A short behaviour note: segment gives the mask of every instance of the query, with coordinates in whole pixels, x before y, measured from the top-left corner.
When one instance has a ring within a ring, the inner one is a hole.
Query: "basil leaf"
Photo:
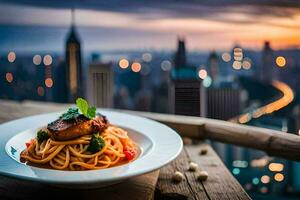
[[[92,106],[94,107],[89,107],[87,113],[87,117],[91,119],[95,117],[96,115],[96,107]]]
[[[77,106],[80,110],[83,115],[87,116],[89,106],[87,101],[82,98],[78,98],[76,101],[76,104]]]
[[[79,98],[76,100],[76,104],[79,109],[84,116],[88,118],[93,119],[96,115],[96,108],[94,106],[90,107],[89,106],[88,102],[84,99],[83,98]]]

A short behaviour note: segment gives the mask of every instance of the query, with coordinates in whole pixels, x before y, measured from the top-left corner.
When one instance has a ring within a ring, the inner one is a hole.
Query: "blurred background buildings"
[[[29,41],[24,49],[18,47],[16,36],[22,37],[28,27],[14,27],[14,12],[9,13],[13,24],[5,24],[0,25],[4,39],[0,40],[0,70],[0,99],[20,101],[27,100],[58,102],[62,103],[73,102],[78,97],[88,98],[90,102],[98,107],[104,107],[197,116],[212,118],[274,129],[295,134],[300,134],[300,108],[299,104],[300,80],[300,49],[290,41],[286,39],[287,47],[281,47],[275,42],[270,42],[267,37],[260,36],[260,47],[251,47],[241,39],[237,41],[231,40],[231,48],[224,48],[220,41],[220,48],[207,48],[208,44],[212,43],[217,45],[214,35],[204,43],[199,43],[203,48],[199,50],[189,48],[190,41],[188,36],[175,32],[176,36],[171,42],[175,48],[147,48],[148,41],[144,40],[124,39],[125,46],[132,42],[141,43],[144,48],[121,48],[97,50],[83,50],[85,45],[95,46],[103,44],[90,40],[86,43],[81,34],[80,27],[76,26],[76,13],[72,12],[71,23],[60,32],[64,38],[63,45],[64,51],[54,50],[50,41],[35,42],[41,37],[50,33],[51,42],[51,31],[55,32],[55,28],[47,28],[31,38],[24,35],[25,40]],[[212,142],[213,146],[227,166],[254,199],[297,199],[300,192],[300,167],[299,163],[268,156],[263,152]],[[41,50],[31,49],[30,41],[40,44],[46,43]],[[120,41],[121,36],[114,40],[105,35],[112,45]],[[280,40],[280,45],[285,44],[284,40]],[[149,34],[156,38],[150,30]],[[100,17],[94,12],[95,18]],[[3,7],[10,6],[3,3]],[[86,35],[91,35],[92,30]],[[234,33],[239,37],[239,32]],[[152,41],[158,43],[156,39]]]

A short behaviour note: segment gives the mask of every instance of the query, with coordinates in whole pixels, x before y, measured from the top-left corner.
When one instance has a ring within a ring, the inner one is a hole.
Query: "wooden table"
[[[64,189],[49,185],[18,180],[7,177],[0,176],[0,199],[61,199],[65,198],[70,199],[86,199],[90,200],[95,199],[114,199],[119,200],[131,199],[135,200],[166,199],[207,199],[234,200],[251,199],[237,181],[231,174],[211,147],[206,142],[198,142],[195,144],[185,145],[183,150],[178,158],[168,165],[156,171],[137,177],[131,179],[119,184],[103,188],[83,190],[73,189]],[[8,101],[0,101],[0,123],[18,118],[35,114],[65,110],[69,105],[56,104],[52,103],[28,102],[19,103]],[[197,162],[201,169],[207,171],[209,175],[208,180],[201,182],[197,180],[194,172],[188,171],[189,161]],[[185,180],[179,183],[172,182],[172,176],[175,171],[179,171],[184,174]],[[201,156],[199,153],[201,149],[207,149],[207,154]]]

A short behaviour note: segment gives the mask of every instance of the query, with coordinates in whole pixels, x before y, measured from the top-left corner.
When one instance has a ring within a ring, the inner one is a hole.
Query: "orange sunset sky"
[[[151,9],[143,11],[131,9],[130,11],[109,10],[82,8],[77,8],[75,12],[75,22],[84,41],[86,49],[125,49],[146,48],[167,49],[174,48],[176,44],[174,41],[178,35],[183,35],[188,39],[188,48],[201,50],[214,49],[229,49],[235,44],[239,44],[245,47],[254,49],[262,47],[263,41],[267,40],[271,41],[272,47],[276,49],[285,48],[296,47],[300,46],[300,8],[294,7],[287,7],[259,5],[233,5],[226,8],[201,6],[198,10],[191,9],[191,13],[188,12],[189,9],[183,9],[181,14],[180,8],[175,12],[171,9]],[[20,27],[31,27],[33,32],[37,27],[57,28],[62,27],[69,27],[71,20],[71,10],[66,8],[48,7],[43,6],[2,3],[0,7],[0,26],[14,26],[9,30],[14,34],[14,30]],[[18,42],[9,42],[11,37],[7,36],[3,46],[18,46]],[[32,43],[33,47],[37,41],[33,39]],[[10,40],[18,40],[17,36]],[[50,37],[49,43],[55,39]],[[106,35],[106,30],[111,31]],[[98,47],[96,44],[94,41],[98,41]],[[6,31],[6,34],[9,35],[10,32]],[[63,40],[62,36],[59,40]]]

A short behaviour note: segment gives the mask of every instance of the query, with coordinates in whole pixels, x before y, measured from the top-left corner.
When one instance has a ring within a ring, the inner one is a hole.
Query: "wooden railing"
[[[236,145],[260,150],[264,151],[271,156],[276,156],[292,160],[300,161],[300,136],[292,134],[269,129],[237,124],[229,122],[218,120],[197,117],[152,113],[146,112],[128,111],[120,110],[120,112],[125,112],[141,116],[158,121],[167,125],[177,131],[181,136],[190,137],[196,139],[209,139],[217,141]]]
[[[134,111],[124,110],[118,110],[112,109],[115,111],[123,112],[141,116],[158,121],[167,125],[174,129],[183,137],[190,137],[196,139],[209,139],[222,142],[264,151],[271,156],[276,156],[292,160],[300,161],[300,136],[295,135],[288,133],[262,128],[251,126],[241,125],[229,122],[218,120],[196,117],[154,113]],[[35,114],[37,109],[40,111],[44,109],[47,112],[62,111],[71,106],[70,104],[60,104],[40,102],[24,101],[26,102],[19,103],[11,101],[0,101],[1,103],[0,112],[6,112],[10,111],[8,116],[6,118],[11,120],[20,115],[25,107],[33,113],[27,112],[27,115]]]

